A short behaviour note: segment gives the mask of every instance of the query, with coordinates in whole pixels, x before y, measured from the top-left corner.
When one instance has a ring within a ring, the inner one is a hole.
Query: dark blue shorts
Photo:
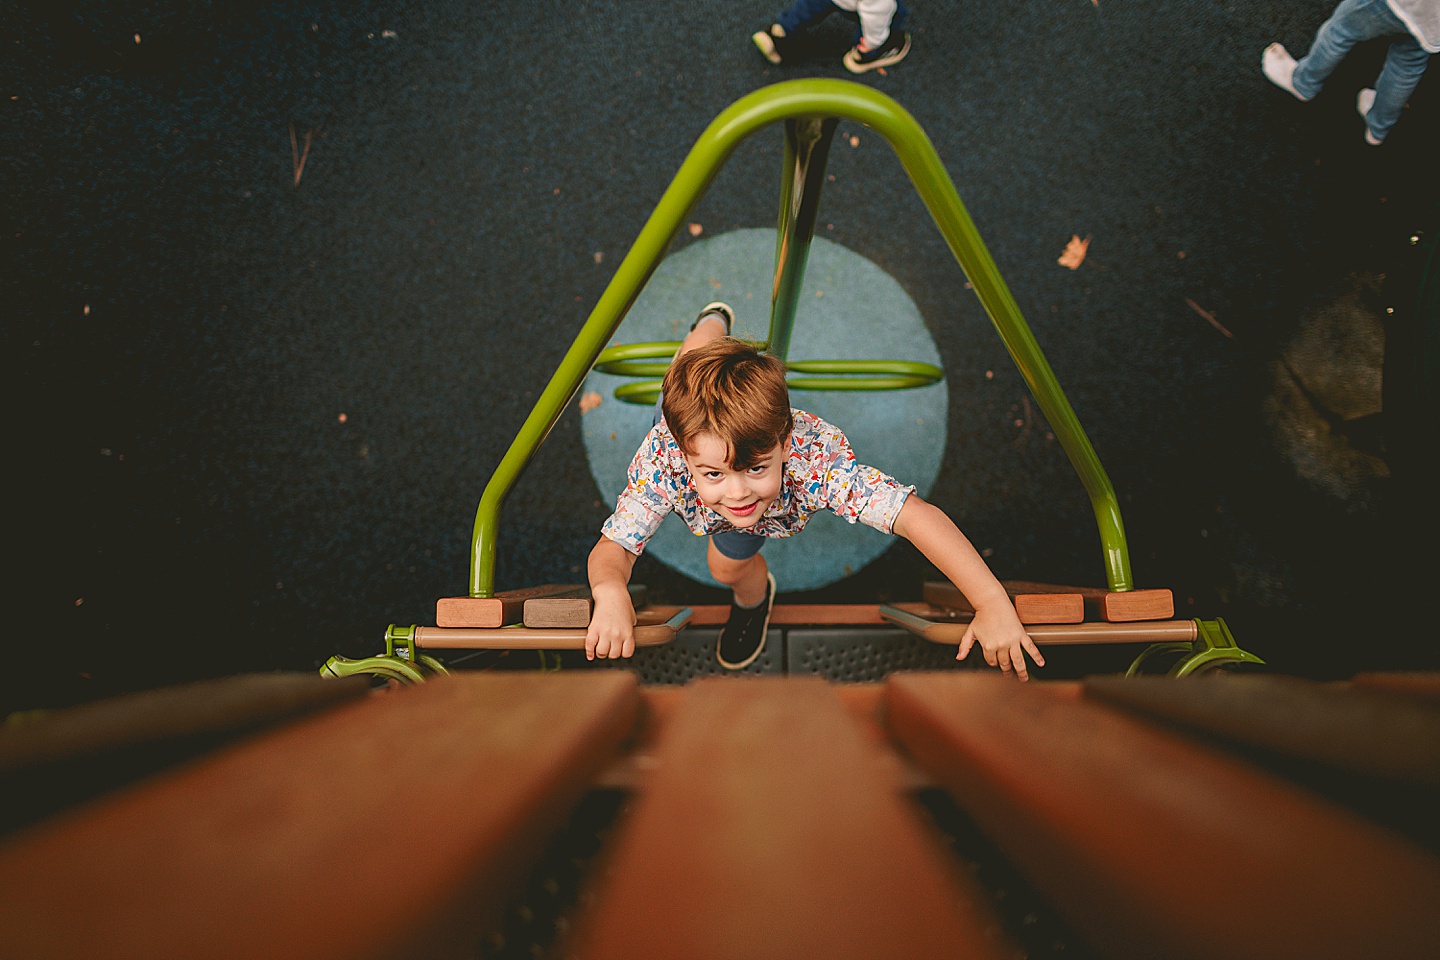
[[[732,560],[741,561],[749,559],[759,552],[767,538],[762,535],[748,533],[738,530],[721,532],[711,535],[711,542],[722,555]],[[662,398],[657,398],[652,425],[658,424],[663,417]]]

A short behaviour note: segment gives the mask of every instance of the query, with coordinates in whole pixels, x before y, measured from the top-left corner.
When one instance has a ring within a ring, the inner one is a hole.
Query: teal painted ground
[[[896,359],[941,365],[941,358],[916,306],[897,281],[862,256],[819,237],[813,244],[796,315],[789,360]],[[755,341],[767,340],[777,231],[763,228],[737,230],[695,243],[663,261],[618,330],[614,343],[682,339],[701,306],[717,298],[730,303],[737,313],[736,336]],[[811,412],[846,430],[858,459],[916,486],[922,496],[928,495],[938,473],[946,442],[947,387],[943,381],[925,388],[881,392],[793,391],[791,405]],[[811,590],[829,585],[866,567],[892,545],[895,538],[825,513],[816,516],[799,536],[769,541],[763,549],[781,591]],[[599,393],[603,402],[582,417],[584,443],[592,474],[606,504],[612,505],[624,486],[626,468],[651,425],[654,408],[619,402],[612,396],[616,386],[634,380],[592,372],[583,391]],[[715,584],[705,566],[705,543],[673,516],[665,520],[646,552],[700,583]]]

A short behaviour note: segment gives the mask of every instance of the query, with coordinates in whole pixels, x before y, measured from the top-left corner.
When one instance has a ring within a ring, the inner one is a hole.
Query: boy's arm
[[[964,659],[976,643],[981,645],[985,662],[1006,672],[1013,670],[1018,679],[1028,680],[1028,671],[1025,656],[1027,651],[1037,666],[1044,666],[1043,656],[1023,628],[1007,593],[967,538],[943,511],[912,493],[906,500],[893,525],[893,532],[911,541],[965,596],[976,612],[960,643],[956,659]]]
[[[588,558],[588,573],[594,606],[586,637],[586,659],[632,657],[634,650],[634,633],[635,615],[628,587],[636,557],[615,541],[602,536]]]

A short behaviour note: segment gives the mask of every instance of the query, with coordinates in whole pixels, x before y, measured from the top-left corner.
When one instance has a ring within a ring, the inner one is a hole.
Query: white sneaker
[[[1371,88],[1365,88],[1358,93],[1356,102],[1357,110],[1362,119],[1367,119],[1368,113],[1373,106],[1376,98],[1376,91]],[[1376,139],[1369,129],[1367,120],[1365,131],[1365,141],[1372,146],[1377,146],[1383,143],[1383,139]]]
[[[1262,55],[1262,69],[1266,77],[1277,86],[1286,91],[1301,101],[1308,102],[1310,98],[1300,95],[1293,86],[1292,77],[1297,64],[1296,60],[1290,55],[1282,44],[1275,42],[1266,47]]]

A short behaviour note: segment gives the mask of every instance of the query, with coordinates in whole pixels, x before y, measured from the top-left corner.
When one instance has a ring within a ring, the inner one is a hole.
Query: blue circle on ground
[[[895,280],[869,260],[835,242],[816,237],[812,243],[792,334],[789,360],[852,359],[919,361],[944,366],[917,307]],[[694,243],[661,262],[620,326],[611,344],[683,339],[700,308],[713,300],[725,300],[736,312],[735,336],[754,341],[767,340],[777,232],[773,229],[742,229]],[[948,392],[945,381],[921,388],[875,392],[791,391],[791,405],[827,420],[846,432],[859,461],[883,470],[927,496],[937,476],[946,444]],[[818,589],[861,571],[894,543],[895,538],[859,523],[852,525],[827,512],[815,515],[799,535],[769,540],[762,550],[782,592]],[[653,407],[617,401],[613,390],[635,379],[591,371],[582,392],[598,394],[602,401],[582,416],[582,434],[591,471],[606,503],[613,506],[623,489],[629,463],[652,425]],[[698,582],[715,586],[706,566],[706,538],[696,536],[677,518],[669,515],[646,547],[646,553]]]

